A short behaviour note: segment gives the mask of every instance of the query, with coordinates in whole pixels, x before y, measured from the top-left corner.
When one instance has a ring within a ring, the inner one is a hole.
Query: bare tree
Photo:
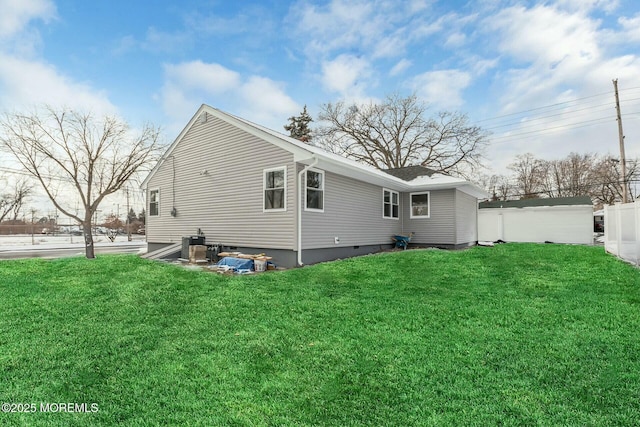
[[[507,176],[493,174],[495,175],[479,175],[476,180],[477,184],[486,190],[491,196],[491,201],[508,200],[515,190],[513,188]]]
[[[91,233],[93,217],[105,197],[116,192],[143,166],[152,161],[160,148],[158,143],[159,129],[147,124],[135,136],[125,121],[109,116],[97,120],[92,114],[65,109],[59,110],[48,107],[29,115],[15,114],[5,114],[0,121],[0,140],[29,174],[35,177],[58,210],[77,221],[83,228],[86,258],[95,258],[92,233]],[[74,189],[83,209],[81,213],[71,207],[59,193],[63,185]]]
[[[618,160],[606,156],[598,159],[594,166],[593,172],[594,178],[594,185],[591,192],[592,197],[597,204],[613,204],[622,200],[622,185],[628,185],[628,194],[634,195],[628,183],[638,179],[640,175],[640,166],[637,160],[626,160],[626,179],[623,178],[620,164]]]
[[[315,143],[337,154],[343,155],[380,169],[397,168],[413,165],[422,165],[443,173],[454,173],[464,176],[481,166],[483,149],[486,145],[488,134],[479,127],[470,125],[466,115],[455,112],[440,112],[435,117],[427,118],[427,106],[419,101],[415,94],[404,98],[395,94],[389,96],[381,103],[371,103],[360,105],[347,105],[343,102],[324,104],[318,118],[325,124],[317,130]]]
[[[622,186],[626,184],[628,189],[628,194],[634,195],[630,183],[637,182],[640,177],[640,165],[637,160],[626,160],[627,177],[623,178],[619,161],[610,157],[590,153],[586,154],[571,153],[565,158],[557,160],[545,160],[536,158],[530,153],[516,157],[516,159],[509,167],[515,174],[510,178],[517,183],[512,194],[524,198],[531,198],[543,196],[550,197],[571,197],[589,195],[596,205],[609,204],[622,200]],[[498,185],[495,177],[494,181],[487,181],[491,186],[486,187],[490,191]]]
[[[8,191],[4,193],[0,194],[0,222],[7,220],[17,220],[21,210],[28,196],[32,194],[33,186],[25,179],[17,179],[15,182],[11,183],[5,181],[3,185]]]
[[[514,172],[515,190],[520,194],[522,199],[537,198],[540,194],[543,187],[542,184],[545,178],[546,171],[543,161],[535,158],[533,154],[529,153],[516,156],[516,160],[507,167]]]
[[[543,177],[541,191],[549,197],[572,197],[588,195],[592,193],[594,183],[597,179],[594,172],[594,168],[599,158],[594,154],[589,153],[585,154],[571,153],[566,158],[558,160],[542,161]]]

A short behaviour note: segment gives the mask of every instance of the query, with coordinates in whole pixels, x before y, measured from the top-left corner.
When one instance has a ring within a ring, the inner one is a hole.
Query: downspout
[[[297,192],[297,208],[298,220],[297,253],[297,262],[299,266],[303,266],[302,257],[302,212],[304,200],[304,194],[301,195],[301,190],[304,189],[302,180],[304,175],[309,169],[314,167],[318,162],[316,155],[312,155],[313,162],[309,165],[305,166],[298,174],[298,180],[299,188]]]

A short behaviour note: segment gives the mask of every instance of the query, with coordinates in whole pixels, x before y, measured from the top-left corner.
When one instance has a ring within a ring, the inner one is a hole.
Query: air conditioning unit
[[[193,245],[205,245],[205,236],[196,235],[198,236],[187,236],[182,238],[182,243],[181,258],[185,259],[189,259],[190,255],[190,251],[189,247]]]

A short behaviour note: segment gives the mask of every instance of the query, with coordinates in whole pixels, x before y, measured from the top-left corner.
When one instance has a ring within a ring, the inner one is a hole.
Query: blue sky
[[[380,99],[391,92],[416,93],[436,111],[443,109],[468,113],[470,120],[492,131],[492,139],[486,153],[488,172],[502,172],[515,155],[529,152],[546,159],[565,157],[570,151],[619,154],[612,79],[619,78],[628,155],[640,156],[640,7],[636,0],[561,0],[538,2],[489,0],[470,1],[386,0],[216,1],[142,1],[0,0],[0,110],[11,111],[45,103],[90,109],[98,113],[117,113],[134,125],[149,121],[164,127],[167,141],[173,140],[202,102],[280,131],[287,118],[300,112],[304,103],[315,117],[321,104],[341,100],[358,102]]]

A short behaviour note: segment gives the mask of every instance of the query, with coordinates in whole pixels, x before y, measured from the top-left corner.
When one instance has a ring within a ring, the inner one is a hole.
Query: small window
[[[324,211],[324,172],[315,170],[308,170],[306,173],[306,189],[305,210]]]
[[[285,202],[286,196],[286,167],[266,170],[264,172],[264,186],[263,188],[264,202],[263,206],[265,211],[286,211],[286,206]]]
[[[399,217],[399,193],[395,191],[391,190],[383,189],[383,218],[398,219]]]
[[[159,191],[160,190],[156,189],[154,190],[150,190],[149,195],[149,216],[158,216],[159,214]]]
[[[425,192],[423,193],[411,193],[411,211],[410,218],[430,218],[430,192]]]

